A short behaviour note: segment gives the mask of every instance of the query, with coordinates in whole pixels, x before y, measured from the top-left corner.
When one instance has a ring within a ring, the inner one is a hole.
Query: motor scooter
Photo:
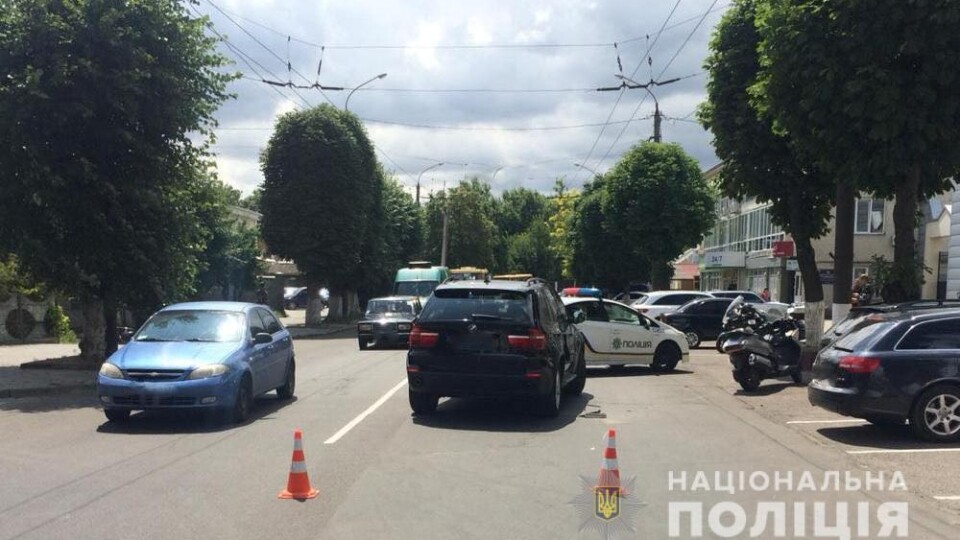
[[[794,382],[801,383],[801,349],[799,338],[801,327],[798,321],[788,317],[771,321],[754,318],[750,311],[754,308],[744,303],[739,296],[731,305],[724,319],[729,316],[731,320],[756,321],[756,327],[748,325],[727,332],[721,346],[722,352],[729,355],[734,379],[738,382],[745,391],[756,391],[763,379],[790,376]]]

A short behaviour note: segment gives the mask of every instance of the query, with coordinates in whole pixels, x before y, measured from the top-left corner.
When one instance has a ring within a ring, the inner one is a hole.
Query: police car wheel
[[[659,346],[654,355],[654,360],[652,366],[656,371],[673,371],[681,360],[682,354],[679,348],[675,344],[667,342]]]

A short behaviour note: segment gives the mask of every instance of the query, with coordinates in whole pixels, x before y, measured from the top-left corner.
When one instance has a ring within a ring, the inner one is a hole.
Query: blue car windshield
[[[244,320],[242,313],[221,311],[187,310],[160,311],[153,316],[135,336],[134,341],[145,342],[157,341],[170,342],[238,342],[243,338]]]

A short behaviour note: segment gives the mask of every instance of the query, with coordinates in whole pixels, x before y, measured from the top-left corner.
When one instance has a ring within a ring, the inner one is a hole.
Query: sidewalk
[[[74,391],[94,389],[96,382],[96,369],[65,369],[61,366],[23,365],[41,360],[61,358],[80,355],[78,344],[45,344],[6,345],[0,346],[0,399],[57,394]],[[308,328],[304,326],[304,310],[293,310],[287,312],[288,316],[280,319],[287,328],[294,339],[322,336],[354,329],[356,323],[336,323],[324,324],[319,328]]]

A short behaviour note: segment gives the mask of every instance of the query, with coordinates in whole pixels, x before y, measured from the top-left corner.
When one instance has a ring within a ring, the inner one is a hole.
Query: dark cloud
[[[429,191],[473,173],[489,179],[499,166],[493,186],[496,191],[521,185],[546,192],[560,176],[576,187],[593,175],[572,165],[576,161],[601,172],[613,165],[623,151],[652,135],[653,101],[641,90],[626,90],[610,120],[616,123],[636,117],[636,121],[599,127],[540,131],[452,130],[425,129],[375,123],[371,120],[431,125],[512,128],[602,124],[610,114],[619,93],[588,91],[599,86],[617,86],[617,46],[625,73],[642,82],[663,73],[663,80],[701,72],[711,30],[721,16],[723,4],[704,0],[580,1],[537,1],[447,2],[418,0],[401,2],[363,1],[342,2],[214,0],[227,16],[205,0],[198,7],[234,45],[254,60],[252,69],[231,50],[223,49],[247,76],[288,79],[287,58],[296,72],[289,75],[295,83],[314,83],[321,52],[317,45],[325,45],[321,83],[350,88],[383,71],[389,75],[352,95],[349,108],[366,120],[371,138],[393,161],[380,157],[410,187],[420,171],[439,160],[449,163],[424,175],[424,185]],[[263,83],[241,79],[231,87],[238,97],[219,110],[218,161],[221,178],[248,192],[261,181],[257,160],[277,113],[326,101],[316,90],[282,91],[284,98]],[[662,111],[669,119],[662,122],[664,140],[680,143],[705,168],[716,162],[707,133],[692,121],[692,113],[705,94],[702,74],[655,90]],[[541,44],[606,44],[600,47],[447,49],[443,48],[387,49],[336,48],[356,45]],[[576,92],[512,93],[411,93],[388,89],[588,89]],[[348,91],[326,93],[336,106],[343,107]],[[655,34],[676,3],[676,10],[659,40]],[[691,36],[698,19],[713,6],[714,10]],[[643,54],[656,38],[649,67]]]

